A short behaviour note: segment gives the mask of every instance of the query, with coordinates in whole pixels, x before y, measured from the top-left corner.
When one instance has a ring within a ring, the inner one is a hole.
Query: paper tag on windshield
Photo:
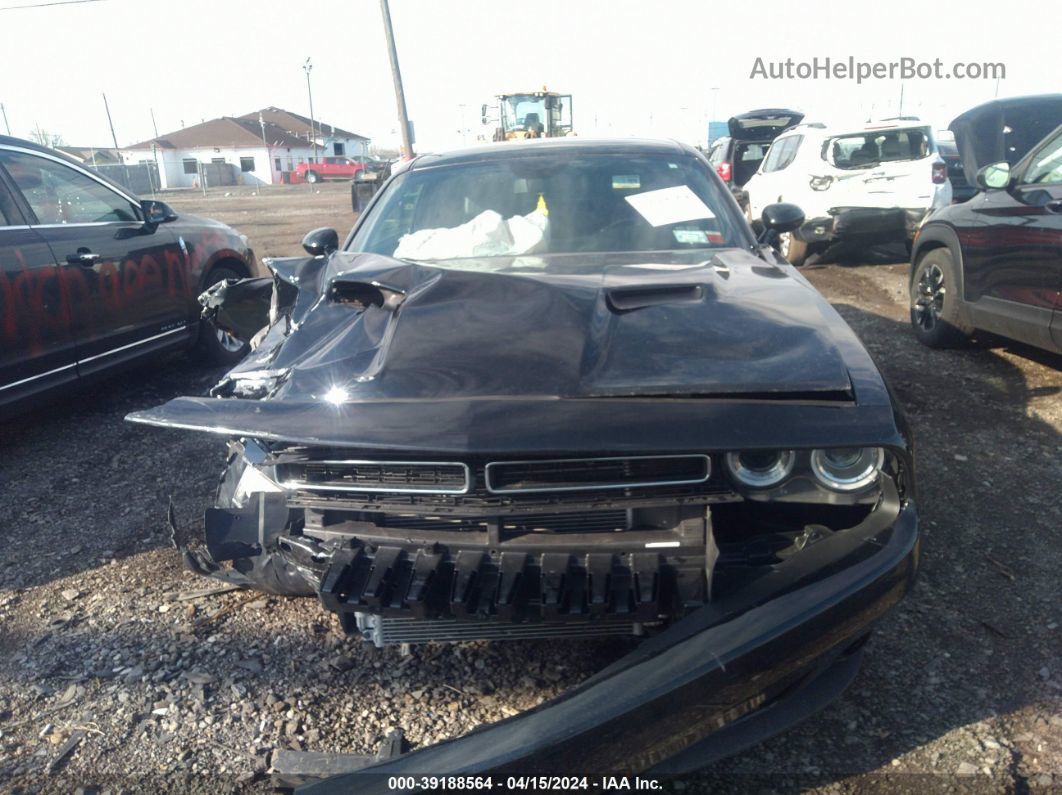
[[[685,185],[672,187],[623,197],[652,226],[657,227],[687,221],[702,219],[710,219],[715,217],[709,208]]]

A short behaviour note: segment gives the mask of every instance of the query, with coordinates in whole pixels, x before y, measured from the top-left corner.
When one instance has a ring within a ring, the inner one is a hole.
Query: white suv
[[[911,240],[927,211],[950,204],[952,193],[944,161],[938,153],[930,126],[908,116],[839,132],[817,123],[797,125],[776,138],[766,158],[745,186],[749,196],[749,219],[758,218],[766,205],[784,200],[802,207],[807,221],[799,230],[781,237],[781,251],[792,264],[799,265],[809,256],[842,239],[868,244]]]

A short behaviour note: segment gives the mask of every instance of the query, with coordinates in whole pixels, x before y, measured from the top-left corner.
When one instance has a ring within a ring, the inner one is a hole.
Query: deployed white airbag
[[[494,256],[515,256],[541,252],[545,244],[548,228],[548,217],[543,211],[536,210],[526,215],[504,219],[496,211],[486,210],[458,227],[424,229],[402,236],[393,254],[394,258],[417,260],[440,260]]]

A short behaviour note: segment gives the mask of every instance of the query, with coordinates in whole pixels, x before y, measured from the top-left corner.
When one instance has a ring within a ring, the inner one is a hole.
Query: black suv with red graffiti
[[[162,201],[140,199],[64,154],[20,139],[0,136],[0,416],[14,413],[45,393],[168,351],[196,346],[206,361],[233,365],[246,353],[246,346],[231,336],[200,325],[197,298],[202,291],[221,280],[262,275],[246,237],[215,220],[178,215]]]

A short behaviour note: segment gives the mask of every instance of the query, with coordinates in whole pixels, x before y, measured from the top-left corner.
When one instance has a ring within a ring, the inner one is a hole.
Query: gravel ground
[[[77,787],[132,791],[269,791],[265,761],[273,748],[373,753],[390,727],[401,727],[414,746],[433,742],[535,705],[580,681],[624,651],[625,641],[424,645],[407,656],[344,639],[335,620],[312,600],[290,600],[243,592],[194,597],[213,583],[183,572],[169,542],[163,513],[171,496],[181,525],[199,525],[223,462],[223,443],[195,434],[145,429],[122,422],[125,413],[183,394],[203,393],[221,374],[177,357],[100,384],[0,427],[0,538],[7,548],[0,566],[0,790],[73,792]],[[815,719],[673,787],[684,791],[1056,791],[1062,788],[1062,612],[1058,572],[1062,559],[1062,363],[1057,357],[989,340],[963,351],[939,352],[919,347],[905,326],[905,265],[870,264],[811,266],[804,271],[861,335],[885,372],[913,423],[919,450],[920,507],[926,532],[923,574],[910,598],[886,619],[868,647],[864,668],[847,694]],[[76,748],[50,768],[70,738],[81,736]]]

